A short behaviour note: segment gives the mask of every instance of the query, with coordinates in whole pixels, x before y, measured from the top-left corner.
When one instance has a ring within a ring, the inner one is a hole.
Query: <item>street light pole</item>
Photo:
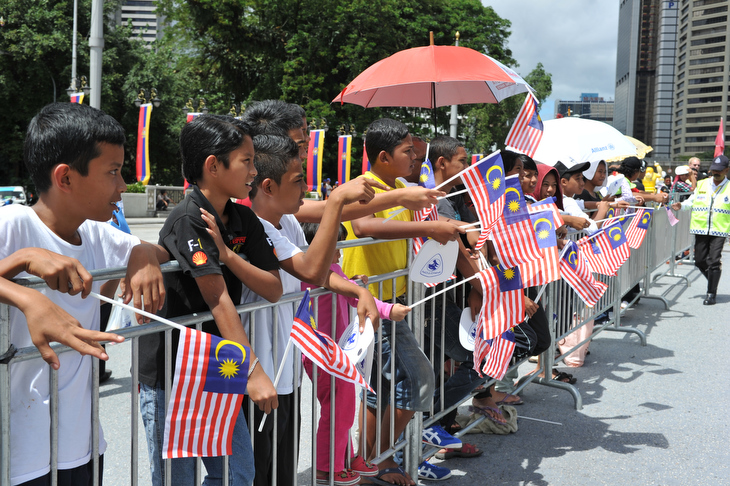
[[[101,101],[102,54],[104,45],[103,32],[103,6],[104,0],[92,0],[91,23],[91,27],[89,40],[90,52],[90,84],[91,90],[90,101],[90,105],[95,108],[100,109]]]
[[[78,0],[74,0],[73,11],[73,17],[72,50],[72,67],[71,84],[70,88],[76,93],[76,84],[77,62],[77,14]]]

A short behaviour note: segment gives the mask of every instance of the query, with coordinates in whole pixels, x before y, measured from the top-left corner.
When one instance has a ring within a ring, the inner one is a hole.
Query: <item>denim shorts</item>
[[[152,480],[151,484],[158,486],[164,486],[164,462],[162,458],[162,452],[165,424],[165,392],[162,388],[140,384],[140,407],[147,439],[148,450]],[[244,414],[241,409],[238,416],[233,432],[232,443],[232,454],[229,458],[229,486],[251,486],[255,475],[252,444]],[[177,486],[194,485],[196,458],[171,459],[171,484]],[[203,483],[204,486],[217,486],[222,485],[223,457],[202,457],[207,474]]]
[[[387,320],[382,320],[380,329],[375,336],[375,353],[371,383],[372,388],[380,395],[381,405],[390,404],[391,361],[394,353],[395,365],[395,390],[394,405],[399,409],[417,411],[428,411],[432,403],[435,384],[434,372],[428,359],[419,346],[406,321],[395,322]],[[382,335],[382,360],[383,368],[382,373],[378,373],[377,364],[378,343]],[[375,394],[368,392],[367,401],[369,407],[376,408],[378,402]],[[382,390],[378,389],[377,377],[382,376]],[[395,345],[395,352],[391,354],[391,343],[394,339]]]

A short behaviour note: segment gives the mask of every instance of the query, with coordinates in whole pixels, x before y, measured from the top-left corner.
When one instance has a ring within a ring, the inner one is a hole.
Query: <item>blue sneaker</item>
[[[434,425],[422,431],[422,442],[431,445],[441,448],[452,449],[460,449],[462,446],[462,441],[448,433],[439,425]]]
[[[419,465],[418,470],[418,475],[419,479],[428,480],[444,480],[450,478],[452,474],[450,469],[432,464],[427,461],[424,461]]]

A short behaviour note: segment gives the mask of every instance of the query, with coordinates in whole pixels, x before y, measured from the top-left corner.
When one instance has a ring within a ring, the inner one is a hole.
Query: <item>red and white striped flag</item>
[[[496,336],[492,341],[487,360],[482,370],[482,374],[488,376],[497,380],[501,380],[504,376],[509,366],[515,347],[515,338],[513,330],[509,329],[500,335]]]
[[[543,256],[536,260],[520,264],[519,269],[523,283],[524,288],[544,285],[550,282],[560,279],[559,265],[558,260],[557,238],[555,232],[555,224],[552,218],[552,212],[548,209],[540,212],[531,213],[530,217],[537,240],[538,245]]]
[[[479,250],[491,234],[494,226],[501,217],[503,211],[505,199],[504,168],[500,153],[498,151],[465,169],[462,173],[461,178],[468,190],[481,224],[481,232],[474,250]]]
[[[601,247],[596,239],[602,236],[598,233],[595,237],[587,236],[577,242],[579,248],[582,254],[585,258],[592,272],[604,275],[611,276],[615,275],[615,273],[610,271]]]
[[[542,258],[542,253],[538,244],[526,203],[522,194],[519,176],[510,176],[505,179],[505,202],[502,216],[495,225],[491,237],[500,264],[506,268],[512,268],[523,263],[536,260]]]
[[[192,329],[186,329],[180,333],[175,373],[166,415],[162,458],[205,457],[228,455],[232,453],[232,434],[247,385],[250,350],[238,343]]]
[[[604,227],[600,230],[603,234],[596,238],[598,244],[604,256],[607,268],[611,276],[615,276],[617,271],[630,256],[630,250],[621,224],[617,223]]]
[[[627,229],[625,233],[628,244],[632,249],[638,249],[642,244],[649,226],[653,217],[653,209],[649,208],[639,209]]]
[[[555,229],[559,228],[565,225],[564,221],[557,206],[555,197],[549,197],[535,203],[528,207],[528,211],[532,214],[546,210],[550,210],[552,213],[554,225]]]
[[[323,333],[318,332],[311,311],[311,304],[309,298],[309,290],[306,290],[305,294],[294,317],[294,321],[290,337],[296,346],[315,364],[324,371],[336,377],[373,391],[369,385],[358,371],[354,364],[331,337]]]
[[[594,307],[608,287],[602,282],[598,281],[594,278],[588,265],[578,246],[575,242],[569,241],[566,245],[570,246],[564,253],[559,263],[562,277],[576,292],[583,301],[590,307]]]
[[[474,370],[478,372],[482,376],[482,362],[487,358],[489,354],[492,341],[491,339],[488,340],[483,337],[483,331],[479,331],[481,332],[477,332],[475,339],[475,347],[473,353],[473,362]]]
[[[485,339],[491,339],[523,321],[525,317],[525,310],[523,288],[522,282],[518,268],[505,269],[499,266],[494,266],[481,271],[476,275],[482,285],[483,291],[482,307],[480,311],[479,321],[482,326]]]
[[[526,98],[509,132],[505,141],[507,148],[514,149],[527,155],[533,157],[540,142],[543,135],[543,123],[539,115],[538,103],[535,97],[528,91]]]

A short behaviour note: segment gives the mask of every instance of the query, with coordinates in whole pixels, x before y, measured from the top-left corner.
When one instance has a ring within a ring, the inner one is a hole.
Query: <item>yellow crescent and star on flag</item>
[[[231,345],[238,348],[241,352],[242,356],[239,364],[244,364],[246,357],[246,351],[243,345],[230,340],[221,340],[216,347],[215,354],[215,358],[219,365],[219,372],[222,377],[232,379],[239,373],[239,366],[237,362],[231,359],[227,359],[222,362],[219,361],[218,355],[221,348],[227,345]]]
[[[503,174],[502,167],[495,165],[486,171],[486,182],[490,184],[494,190],[498,189],[501,185],[501,178]],[[490,173],[495,169],[499,171],[499,176],[495,177],[494,179],[490,180]]]
[[[520,210],[520,200],[522,197],[519,191],[514,188],[510,187],[505,190],[505,195],[510,192],[515,192],[517,195],[517,199],[512,200],[511,199],[507,205],[509,212],[516,212]]]
[[[551,231],[553,228],[553,224],[549,219],[545,218],[540,218],[535,221],[533,227],[536,233],[536,236],[540,239],[547,239],[550,233],[548,229],[544,229],[538,230],[537,227],[542,221],[548,224]]]
[[[614,226],[609,229],[608,232],[609,237],[611,238],[615,241],[619,241],[621,238],[621,230],[617,227]]]

